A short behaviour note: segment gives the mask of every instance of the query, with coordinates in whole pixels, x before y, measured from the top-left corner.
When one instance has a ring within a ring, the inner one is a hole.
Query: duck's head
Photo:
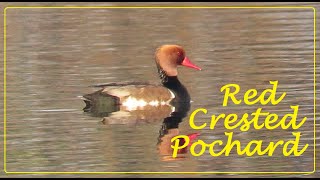
[[[155,55],[155,59],[158,66],[159,67],[164,71],[167,76],[177,76],[178,74],[177,70],[177,66],[180,65],[199,70],[201,70],[201,68],[192,63],[188,58],[184,50],[181,46],[177,45],[163,45],[158,48],[157,49]]]

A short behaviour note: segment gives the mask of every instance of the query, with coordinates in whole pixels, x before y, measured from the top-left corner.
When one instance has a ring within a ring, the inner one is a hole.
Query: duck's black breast
[[[178,76],[171,76],[173,77],[168,76],[165,82],[163,82],[163,86],[167,88],[176,95],[172,102],[175,103],[190,103],[190,96],[186,87],[181,83],[177,77]]]

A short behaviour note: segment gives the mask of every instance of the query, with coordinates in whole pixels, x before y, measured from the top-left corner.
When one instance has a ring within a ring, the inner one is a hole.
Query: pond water
[[[313,172],[314,152],[314,27],[313,10],[309,8],[299,9],[173,9],[156,8],[152,9],[113,9],[107,8],[85,9],[7,9],[6,60],[6,107],[7,171],[14,172],[245,172],[253,171],[290,172]],[[154,60],[154,52],[157,47],[164,44],[177,44],[182,45],[191,61],[201,67],[202,72],[183,67],[178,68],[180,80],[188,90],[192,100],[188,114],[168,133],[181,134],[201,133],[196,139],[209,143],[219,140],[228,141],[225,132],[233,132],[233,138],[241,142],[242,148],[252,140],[263,140],[264,146],[271,142],[295,140],[291,132],[301,132],[299,149],[309,144],[303,155],[285,157],[282,153],[282,146],[276,148],[273,156],[240,156],[233,150],[229,156],[222,155],[214,158],[207,150],[199,157],[192,156],[189,151],[182,158],[174,159],[161,155],[161,148],[170,148],[168,143],[159,148],[158,140],[161,136],[165,116],[160,109],[146,110],[138,121],[139,111],[107,115],[99,115],[83,111],[85,104],[79,96],[99,90],[90,86],[95,84],[115,82],[137,81],[160,82]],[[192,129],[189,124],[189,115],[198,108],[207,108],[208,114],[198,113],[195,119],[196,124],[210,123],[212,115],[236,113],[240,118],[245,113],[252,113],[261,107],[263,111],[277,114],[281,117],[294,111],[289,106],[299,105],[297,123],[306,117],[305,123],[298,129],[266,129],[256,130],[252,127],[245,133],[238,129],[226,130],[221,119],[213,130],[208,127],[198,130]],[[240,85],[239,100],[248,89],[257,89],[259,94],[265,89],[273,87],[269,81],[278,81],[277,97],[286,92],[284,99],[278,105],[262,105],[258,103],[250,106],[243,103],[236,105],[230,101],[227,107],[222,106],[224,93],[219,90],[226,84],[236,84]],[[230,174],[197,174],[196,177],[251,176],[247,174],[228,173]],[[166,175],[158,174],[154,177],[178,176],[192,176],[187,174],[175,175]],[[148,175],[131,173],[130,177],[143,177]],[[64,177],[80,177],[85,175],[73,174]],[[298,174],[292,175],[287,174],[281,176],[303,176]],[[112,174],[111,176],[126,176],[121,174]],[[109,175],[91,175],[96,177]],[[102,118],[110,119],[107,123]]]

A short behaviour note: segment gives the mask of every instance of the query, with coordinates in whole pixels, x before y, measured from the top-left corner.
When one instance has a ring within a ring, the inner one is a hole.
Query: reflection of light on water
[[[133,97],[129,96],[122,104],[126,109],[126,110],[131,111],[143,108],[147,106],[150,106],[157,107],[157,106],[170,105],[164,101],[152,100],[154,101],[146,102],[145,100],[141,99],[137,99]],[[172,111],[176,110],[175,109],[175,108],[171,106]]]

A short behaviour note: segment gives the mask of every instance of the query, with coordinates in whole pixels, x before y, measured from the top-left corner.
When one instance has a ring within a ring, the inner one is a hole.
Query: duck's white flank
[[[172,106],[169,104],[169,100],[168,102],[163,101],[153,100],[149,102],[146,101],[142,99],[138,99],[134,97],[129,96],[129,97],[125,99],[125,100],[122,104],[122,106],[125,106],[127,110],[131,111],[133,110],[137,110],[138,108],[142,108],[146,106],[151,106],[155,107],[159,106],[168,105]],[[174,93],[169,90],[172,99],[175,98],[175,97]],[[174,109],[173,110],[174,112]]]
[[[171,99],[174,99],[175,98],[175,94],[170,90],[168,88],[168,92],[169,91],[171,95]]]

